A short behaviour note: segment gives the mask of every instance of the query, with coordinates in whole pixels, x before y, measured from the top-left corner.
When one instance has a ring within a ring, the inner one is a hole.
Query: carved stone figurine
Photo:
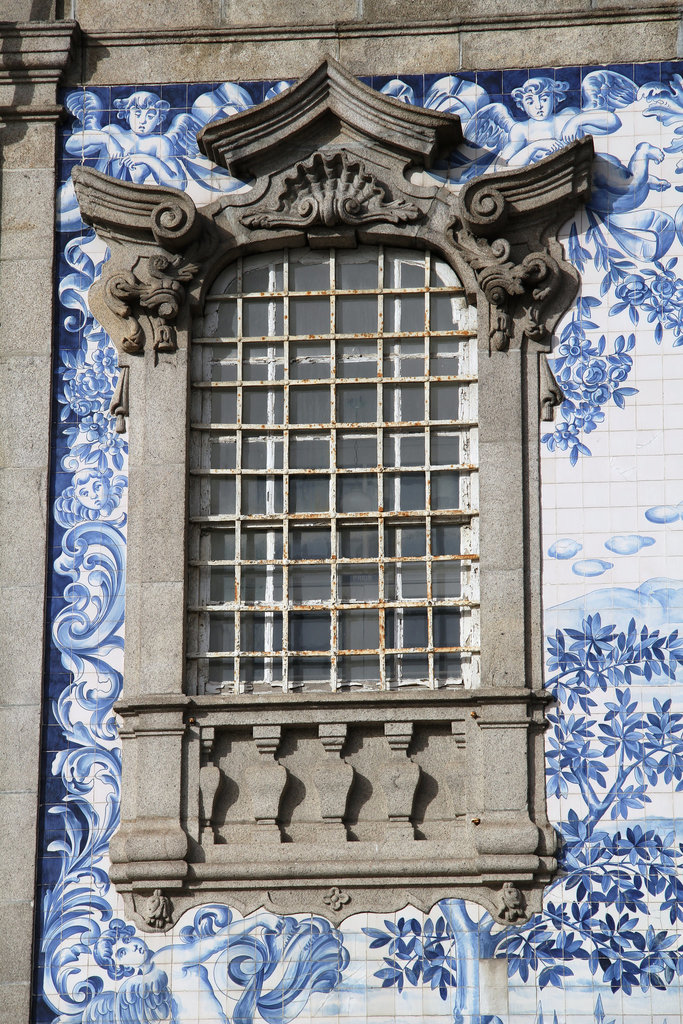
[[[157,888],[148,899],[142,916],[149,926],[158,929],[163,929],[172,921],[172,913],[171,902],[167,897],[163,895],[161,889]]]
[[[505,882],[500,895],[500,901],[498,915],[501,920],[511,924],[520,921],[525,921],[527,918],[524,897],[521,891],[512,882]]]

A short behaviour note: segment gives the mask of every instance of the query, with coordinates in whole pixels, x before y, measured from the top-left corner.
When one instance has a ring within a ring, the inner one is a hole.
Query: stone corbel
[[[452,229],[457,251],[472,268],[490,307],[489,351],[504,351],[512,345],[519,347],[526,340],[548,347],[554,326],[577,292],[579,281],[578,273],[565,258],[556,234],[582,201],[586,201],[590,194],[593,141],[588,137],[576,141],[528,168],[511,170],[478,178],[464,187],[458,198],[458,211]]]
[[[128,364],[128,356],[141,354],[148,348],[155,355],[177,349],[177,320],[186,298],[186,289],[197,273],[210,246],[211,232],[189,197],[176,189],[121,182],[86,166],[78,166],[71,172],[83,219],[110,248],[111,257],[104,265],[102,275],[90,288],[88,300],[94,314],[112,338],[121,358],[122,368]],[[117,417],[117,431],[123,431],[127,409],[127,377],[124,373],[111,410]]]

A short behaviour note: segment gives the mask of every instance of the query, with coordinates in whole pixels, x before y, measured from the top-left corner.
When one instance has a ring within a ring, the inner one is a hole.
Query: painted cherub
[[[102,932],[97,925],[71,950],[77,957],[87,953],[115,985],[102,991],[101,982],[91,979],[92,999],[74,1013],[63,1013],[57,1024],[195,1024],[228,1024],[228,992],[239,995],[232,1011],[232,1022],[251,1024],[257,1016],[273,1024],[286,1024],[298,1015],[314,992],[329,992],[336,988],[350,959],[340,934],[324,918],[312,917],[299,920],[262,911],[242,921],[234,921],[229,907],[213,905],[197,910],[192,925],[181,928],[178,939],[154,952],[132,927],[116,917]]]
[[[232,190],[240,184],[227,172],[217,167],[199,153],[196,137],[199,130],[208,122],[248,108],[253,102],[248,92],[234,83],[225,83],[199,96],[189,111],[176,114],[167,126],[171,104],[154,92],[141,89],[114,101],[116,120],[104,124],[105,114],[102,100],[96,92],[89,90],[68,93],[65,104],[75,119],[73,131],[65,140],[65,150],[73,156],[94,160],[96,169],[117,178],[141,184],[154,184],[185,189],[190,178],[208,193]],[[72,183],[69,179],[59,190],[59,230],[70,231],[80,228],[80,214]]]
[[[68,108],[79,118],[80,126],[66,141],[65,149],[73,155],[97,158],[97,169],[106,170],[115,177],[129,179],[139,184],[154,183],[183,189],[186,181],[184,169],[177,155],[196,126],[189,114],[178,114],[167,129],[163,129],[171,105],[152,91],[136,91],[127,97],[114,100],[118,123],[101,125],[101,102],[96,94],[87,91],[78,95],[79,103],[71,93],[67,100]]]
[[[573,140],[589,134],[608,134],[620,127],[621,121],[615,110],[635,102],[637,91],[634,83],[621,74],[607,70],[599,70],[587,74],[582,83],[582,109],[570,106],[558,110],[570,87],[568,82],[544,76],[531,77],[522,85],[512,90],[511,97],[527,117],[521,121],[513,118],[503,104],[497,102],[480,106],[464,128],[466,136],[480,146],[498,151],[497,166],[522,166],[535,162]]]
[[[73,483],[64,490],[55,503],[55,516],[62,526],[70,526],[82,521],[93,521],[104,518],[109,519],[119,504],[126,485],[126,478],[121,475],[115,475],[111,469],[101,470],[95,467],[86,467],[78,470],[74,475]],[[118,514],[123,518],[123,513]]]

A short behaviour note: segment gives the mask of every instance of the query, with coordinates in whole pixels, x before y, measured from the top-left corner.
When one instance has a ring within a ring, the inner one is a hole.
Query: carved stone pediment
[[[403,104],[362,84],[329,56],[301,81],[273,99],[223,120],[210,123],[198,135],[198,147],[210,159],[237,177],[259,177],[291,165],[291,153],[315,152],[323,140],[360,153],[368,149],[380,149],[404,166],[408,164],[429,168],[434,160],[455,148],[463,139],[460,119],[455,115],[427,110]]]

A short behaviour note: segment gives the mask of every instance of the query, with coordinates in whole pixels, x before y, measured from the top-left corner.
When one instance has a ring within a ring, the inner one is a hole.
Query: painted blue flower
[[[558,349],[558,355],[566,360],[566,365],[571,366],[578,361],[584,358],[590,349],[590,341],[585,338],[572,336],[561,343]]]
[[[576,376],[583,386],[589,391],[593,391],[607,380],[606,364],[601,360],[596,360],[582,365],[577,371]]]
[[[640,305],[644,303],[648,296],[649,292],[644,280],[639,274],[628,274],[624,279],[622,283],[615,288],[615,294],[618,299],[630,305]]]

